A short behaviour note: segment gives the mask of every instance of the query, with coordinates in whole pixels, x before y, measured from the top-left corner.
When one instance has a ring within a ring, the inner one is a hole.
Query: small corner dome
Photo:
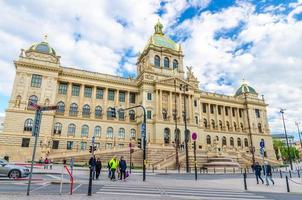
[[[254,94],[254,95],[258,95],[258,94],[254,88],[250,86],[246,83],[243,83],[237,90],[235,94],[235,96],[239,96],[245,93]]]
[[[50,46],[46,40],[47,36],[45,36],[45,41],[39,42],[41,43],[36,43],[30,46],[30,49],[29,47],[28,51],[32,51],[40,53],[49,54],[55,56],[56,56],[56,53],[54,49]]]

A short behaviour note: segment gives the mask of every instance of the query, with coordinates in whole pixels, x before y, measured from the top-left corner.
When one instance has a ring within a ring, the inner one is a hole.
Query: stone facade
[[[245,83],[238,90],[235,96],[230,96],[203,91],[199,89],[199,83],[190,66],[186,68],[186,77],[183,62],[183,53],[181,47],[165,36],[162,31],[162,27],[159,22],[155,27],[155,32],[150,38],[146,46],[137,59],[137,78],[126,78],[93,72],[64,67],[60,63],[60,58],[46,41],[33,45],[27,50],[22,50],[20,56],[15,62],[16,74],[12,93],[6,113],[4,124],[4,131],[0,135],[0,156],[8,155],[14,160],[30,160],[34,138],[31,133],[34,116],[34,111],[28,107],[29,100],[35,101],[40,105],[59,105],[57,112],[51,111],[43,113],[38,144],[37,157],[50,155],[55,153],[78,152],[87,151],[91,142],[91,137],[95,135],[98,148],[102,150],[107,149],[127,148],[130,140],[134,145],[140,137],[140,129],[143,119],[142,110],[138,109],[129,110],[124,113],[117,113],[115,118],[111,116],[110,108],[126,108],[140,104],[147,109],[147,145],[175,146],[175,136],[178,135],[180,149],[184,144],[184,109],[187,116],[186,120],[190,136],[194,132],[198,133],[197,145],[198,149],[211,151],[215,149],[222,152],[227,150],[238,151],[250,155],[252,143],[255,149],[255,155],[259,157],[259,141],[264,138],[266,145],[266,156],[275,161],[275,157],[267,117],[266,104],[263,98],[258,98],[256,91]],[[179,131],[174,131],[176,123]],[[191,138],[189,144],[191,149]]]

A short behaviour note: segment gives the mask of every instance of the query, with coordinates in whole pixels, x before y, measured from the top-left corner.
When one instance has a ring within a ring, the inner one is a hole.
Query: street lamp
[[[300,122],[295,122],[295,123],[297,127],[299,137],[301,148],[302,149],[301,134],[300,136],[301,133],[299,129],[299,126]]]
[[[186,84],[180,84],[180,90],[184,92],[184,117],[185,133],[185,145],[186,161],[186,172],[189,173],[189,163],[188,146],[189,134],[187,128],[187,119],[186,102],[186,91],[188,91],[188,85]]]
[[[289,146],[287,133],[284,119],[284,111],[286,110],[281,108],[280,110],[280,114],[281,112],[284,128],[284,129],[286,140],[288,152],[288,154],[290,165],[292,171],[293,169],[292,161],[291,157],[290,150]]]
[[[176,94],[176,79],[174,79],[175,95],[175,100],[174,104],[175,102],[174,112],[173,116],[175,121],[175,130],[174,134],[175,138],[175,143],[176,155],[175,153],[176,157],[176,167],[179,171],[180,164],[179,166],[179,157],[178,153],[179,143],[179,134],[177,126],[177,110],[176,105],[177,107],[176,103],[177,105]]]

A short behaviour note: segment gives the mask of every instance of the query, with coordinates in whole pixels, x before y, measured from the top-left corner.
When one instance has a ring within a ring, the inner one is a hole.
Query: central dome
[[[55,56],[56,56],[56,52],[55,51],[48,43],[47,41],[46,43],[47,36],[45,36],[45,41],[39,42],[41,43],[36,43],[30,46],[31,47],[27,50],[30,51],[46,54],[49,54]]]
[[[239,96],[245,93],[249,93],[251,94],[258,95],[258,94],[255,89],[250,86],[244,81],[244,83],[242,83],[242,84],[237,90],[235,94],[235,96]]]

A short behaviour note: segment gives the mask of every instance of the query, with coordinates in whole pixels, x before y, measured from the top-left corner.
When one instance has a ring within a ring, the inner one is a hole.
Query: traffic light
[[[92,153],[92,145],[90,145],[89,152]],[[96,148],[98,147],[94,146],[93,151],[96,151]]]
[[[141,148],[141,138],[138,138],[138,140],[137,138],[138,148]]]

